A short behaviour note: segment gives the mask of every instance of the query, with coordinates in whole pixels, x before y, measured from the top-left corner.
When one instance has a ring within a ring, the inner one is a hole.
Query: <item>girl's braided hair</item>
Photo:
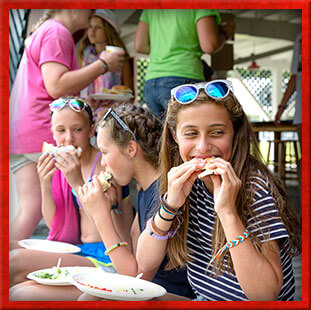
[[[148,110],[138,105],[134,104],[123,103],[112,110],[119,116],[134,134],[138,143],[142,149],[144,158],[157,170],[159,166],[159,157],[160,139],[162,131],[162,125],[159,119]],[[133,137],[129,132],[125,131],[115,119],[111,115],[108,118],[98,123],[98,128],[108,128],[110,131],[110,138],[120,147],[125,147]]]

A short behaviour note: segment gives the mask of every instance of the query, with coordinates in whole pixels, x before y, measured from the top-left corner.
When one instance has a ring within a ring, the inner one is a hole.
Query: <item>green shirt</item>
[[[147,69],[145,80],[163,77],[174,76],[204,80],[202,63],[200,59],[203,53],[200,47],[197,31],[196,24],[199,19],[206,16],[215,16],[217,26],[220,22],[220,16],[218,11],[213,9],[150,9],[144,11],[139,19],[149,24],[150,53],[150,62]]]

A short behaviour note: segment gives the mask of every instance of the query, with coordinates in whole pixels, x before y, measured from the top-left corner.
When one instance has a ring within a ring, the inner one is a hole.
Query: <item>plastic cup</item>
[[[120,47],[107,45],[105,49],[107,52],[117,52],[124,51],[124,49]]]

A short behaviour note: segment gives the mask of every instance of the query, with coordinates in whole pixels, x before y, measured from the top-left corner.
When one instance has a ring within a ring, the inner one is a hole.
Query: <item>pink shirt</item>
[[[54,143],[51,130],[49,104],[54,100],[47,92],[43,82],[43,77],[41,71],[41,65],[47,62],[55,62],[65,65],[70,71],[79,68],[75,55],[74,41],[70,31],[57,20],[51,19],[43,23],[30,37],[31,41],[27,46],[22,57],[10,96],[10,127],[9,148],[10,154],[17,154],[41,152],[43,140],[49,143]]]

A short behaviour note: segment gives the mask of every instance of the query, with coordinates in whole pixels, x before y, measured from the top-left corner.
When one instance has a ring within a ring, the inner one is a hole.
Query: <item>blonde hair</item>
[[[98,16],[93,16],[92,18],[96,17],[100,19],[102,22],[104,29],[107,41],[107,45],[111,45],[121,47],[124,49],[126,58],[130,56],[129,55],[126,48],[124,43],[117,32],[116,31],[113,26],[112,26],[105,20]],[[85,48],[91,44],[88,38],[88,30],[85,30],[85,32],[78,50],[78,54],[79,62],[81,65],[83,62],[83,55]]]
[[[251,207],[258,182],[265,189],[270,190],[283,222],[290,236],[289,243],[290,255],[298,255],[301,251],[301,224],[300,220],[291,208],[289,202],[285,188],[278,179],[277,180],[263,163],[256,138],[248,121],[247,117],[238,101],[231,93],[225,98],[217,101],[210,98],[205,94],[201,92],[196,100],[192,103],[187,105],[183,105],[174,100],[169,101],[163,132],[161,147],[160,165],[161,171],[161,194],[166,192],[168,187],[167,174],[172,167],[180,165],[183,162],[179,153],[178,146],[173,137],[173,133],[176,132],[178,114],[180,110],[185,109],[190,106],[198,106],[204,104],[216,104],[225,107],[233,124],[234,134],[232,148],[231,164],[242,183],[237,199],[237,211],[243,224],[247,227],[247,220],[251,217],[256,217]],[[190,259],[188,250],[186,246],[188,223],[188,199],[185,204],[184,221],[183,225],[174,238],[170,239],[168,245],[169,262],[165,268],[170,269],[186,265],[186,261]],[[213,232],[213,242],[212,246],[214,254],[227,242],[225,236],[223,228],[217,216]],[[234,272],[232,260],[229,251],[228,255],[224,255],[214,261],[213,270],[216,271],[216,276],[223,269],[225,256],[233,274]],[[256,248],[260,253],[262,244],[256,235],[250,232],[250,237]],[[261,178],[265,175],[266,183],[257,181],[257,185],[253,181],[256,176]],[[270,219],[260,217],[260,221],[266,221]]]
[[[58,9],[46,9],[43,16],[41,17],[37,23],[37,24],[34,25],[29,35],[30,35],[37,29],[46,21],[53,18],[58,11],[62,11]]]

